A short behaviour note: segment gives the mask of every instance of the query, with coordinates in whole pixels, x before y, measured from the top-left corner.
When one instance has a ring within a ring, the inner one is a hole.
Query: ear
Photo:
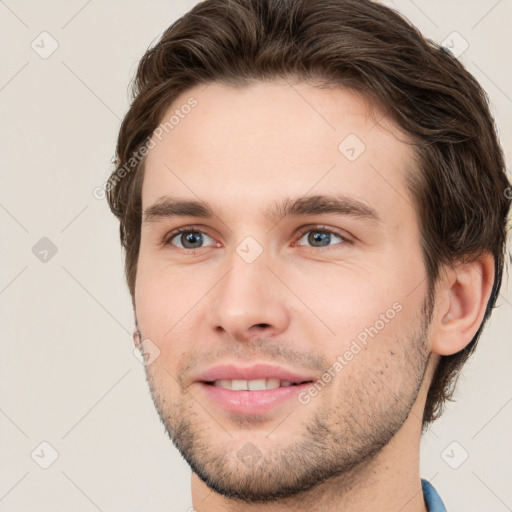
[[[433,321],[435,325],[435,333],[432,338],[432,351],[439,355],[452,355],[464,349],[471,341],[481,325],[492,290],[494,279],[494,256],[486,252],[474,260],[457,263],[453,269],[447,270],[442,278],[436,291],[436,311]]]
[[[133,333],[133,340],[136,347],[138,348],[141,343],[141,335],[140,328],[139,330],[137,319],[135,314],[135,323]]]
[[[133,333],[133,337],[134,345],[138,348],[141,342],[140,335],[140,331],[136,328],[135,327]]]
[[[137,322],[137,312],[135,308],[135,303],[133,306],[133,316],[135,319],[135,324],[133,327],[133,342],[138,349],[142,341],[141,337],[142,337],[139,327],[139,322]]]

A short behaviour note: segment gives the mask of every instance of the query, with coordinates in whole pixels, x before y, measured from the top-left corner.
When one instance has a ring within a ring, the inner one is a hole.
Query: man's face
[[[368,114],[368,104],[357,94],[341,89],[323,89],[277,81],[235,89],[218,84],[193,88],[181,95],[164,116],[164,123],[179,109],[173,129],[156,138],[147,158],[142,195],[143,218],[135,297],[138,326],[150,353],[161,353],[145,368],[155,404],[168,433],[196,474],[218,493],[250,501],[289,496],[370,462],[402,426],[420,430],[422,406],[418,400],[429,352],[423,308],[427,291],[417,218],[405,182],[406,173],[413,171],[413,150],[391,124]],[[173,201],[201,202],[215,213],[209,218],[200,211],[169,204]],[[340,200],[339,209],[330,201],[318,201],[318,195]],[[192,96],[198,103],[193,109],[182,108]],[[173,234],[177,228],[187,228],[185,233]]]

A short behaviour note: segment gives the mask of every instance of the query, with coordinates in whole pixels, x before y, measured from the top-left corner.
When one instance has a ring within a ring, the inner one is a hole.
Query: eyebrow
[[[322,214],[331,213],[366,219],[376,222],[380,221],[380,217],[375,209],[363,202],[352,197],[344,195],[316,195],[294,198],[286,198],[280,202],[275,202],[265,213],[265,218],[271,222],[276,222],[286,216],[312,216]],[[167,218],[191,216],[208,219],[221,216],[213,208],[203,201],[174,198],[169,196],[164,196],[143,211],[143,222],[148,223]]]

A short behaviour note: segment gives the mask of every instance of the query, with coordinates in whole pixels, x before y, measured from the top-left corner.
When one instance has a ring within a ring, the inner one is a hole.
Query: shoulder
[[[431,483],[424,479],[421,480],[421,481],[424,498],[427,508],[429,512],[447,512],[444,504],[439,495]]]

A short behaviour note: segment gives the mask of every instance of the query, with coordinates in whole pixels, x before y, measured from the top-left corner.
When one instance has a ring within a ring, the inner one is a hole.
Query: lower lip
[[[296,385],[256,391],[235,391],[212,385],[201,382],[199,385],[209,399],[228,412],[232,413],[247,414],[259,414],[267,412],[287,401],[294,399],[298,401],[298,394],[309,387],[312,383],[305,383]]]

